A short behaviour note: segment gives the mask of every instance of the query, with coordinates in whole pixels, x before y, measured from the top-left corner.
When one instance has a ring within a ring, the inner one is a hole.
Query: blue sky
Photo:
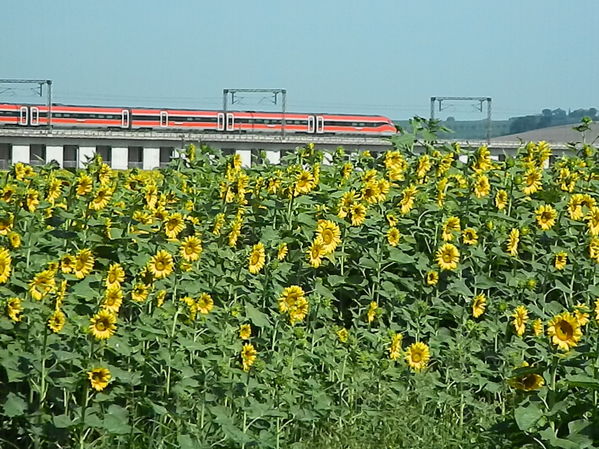
[[[0,18],[0,78],[40,78],[53,80],[55,100],[62,103],[220,108],[223,88],[287,88],[289,111],[379,113],[398,118],[429,114],[430,96],[492,96],[493,114],[496,119],[537,112],[544,108],[564,108],[599,107],[599,59],[596,52],[599,33],[599,0],[508,0],[494,1],[468,0],[439,1],[361,0],[242,1],[142,0],[51,0],[4,1]],[[469,104],[456,103],[441,113],[461,119],[484,117]],[[246,95],[239,109],[272,109],[266,98]],[[0,101],[37,100],[23,90],[0,93]]]

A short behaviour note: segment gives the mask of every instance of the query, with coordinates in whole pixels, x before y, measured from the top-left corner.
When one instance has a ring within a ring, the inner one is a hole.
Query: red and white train
[[[55,128],[92,128],[96,129],[159,130],[213,132],[280,133],[283,127],[283,115],[279,112],[228,111],[173,109],[104,107],[53,104],[51,123]],[[388,117],[376,115],[285,113],[285,133],[318,134],[343,134],[363,136],[390,136],[397,132],[395,125]],[[6,104],[0,103],[0,126],[29,127],[42,127],[48,125],[48,105]]]

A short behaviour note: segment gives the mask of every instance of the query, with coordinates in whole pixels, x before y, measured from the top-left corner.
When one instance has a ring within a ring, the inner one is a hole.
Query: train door
[[[39,124],[39,108],[37,107],[31,107],[30,110],[30,125],[34,126],[38,126]]]
[[[224,131],[225,129],[225,117],[224,113],[218,113],[217,116],[217,131]]]
[[[160,114],[160,127],[168,127],[168,112],[166,111],[161,111]]]
[[[28,107],[22,106],[19,111],[19,125],[23,125],[24,126],[28,125],[29,111]]]
[[[129,110],[122,110],[121,113],[121,128],[129,128],[130,124],[130,114]]]
[[[235,130],[235,117],[233,113],[227,113],[226,116],[226,129],[227,131],[231,131]]]
[[[308,130],[307,128],[308,133],[316,133],[320,134],[324,133],[324,117],[322,116],[309,116],[308,119]]]

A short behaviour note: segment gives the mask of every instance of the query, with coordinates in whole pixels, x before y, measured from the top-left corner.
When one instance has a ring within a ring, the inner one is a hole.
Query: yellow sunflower
[[[526,328],[526,324],[528,320],[528,311],[524,305],[521,305],[516,308],[511,316],[515,319],[511,322],[513,323],[516,334],[521,337],[525,332]]]
[[[10,276],[12,268],[11,264],[12,260],[11,256],[8,250],[4,248],[0,248],[0,283],[6,283]]]
[[[48,321],[48,327],[55,333],[60,333],[66,321],[66,318],[64,314],[60,309],[56,309],[50,317]]]
[[[524,178],[524,183],[523,192],[527,195],[531,195],[538,191],[542,189],[541,181],[542,177],[542,173],[541,169],[535,168],[531,168],[525,173]]]
[[[426,277],[426,284],[432,286],[437,285],[439,279],[439,275],[437,271],[433,270],[431,270],[427,272]]]
[[[113,285],[106,290],[102,304],[103,308],[115,314],[117,314],[122,304],[123,297],[123,293],[119,285]]]
[[[326,256],[326,252],[324,249],[324,245],[321,239],[317,238],[312,242],[310,247],[307,252],[307,257],[312,267],[317,268],[321,265],[322,261],[322,257]]]
[[[161,308],[164,303],[166,298],[167,292],[166,290],[161,290],[156,293],[156,306]]]
[[[478,198],[482,198],[488,196],[490,191],[490,185],[488,177],[485,175],[480,175],[476,177],[474,185],[474,195]]]
[[[285,288],[278,299],[279,311],[283,313],[287,312],[294,307],[299,300],[304,297],[305,293],[301,287],[296,285],[292,285],[292,286]]]
[[[485,312],[486,306],[486,301],[487,303],[486,296],[483,294],[478,294],[480,295],[475,296],[472,302],[472,314],[474,318],[478,318],[479,317]]]
[[[36,300],[40,300],[42,299],[55,288],[55,272],[51,270],[44,270],[34,276],[33,280],[29,284],[29,292],[32,298]]]
[[[323,245],[323,249],[327,254],[333,252],[336,248],[341,242],[339,226],[333,222],[329,220],[320,220],[317,225],[316,234],[316,238],[320,238]]]
[[[557,270],[563,270],[565,267],[567,263],[567,253],[562,251],[563,252],[558,252],[555,256],[554,265]]]
[[[362,225],[366,218],[366,207],[361,203],[355,203],[350,206],[350,217],[352,226],[358,226]]]
[[[88,175],[84,174],[80,174],[77,180],[77,186],[76,191],[77,195],[82,196],[92,191],[93,179]]]
[[[367,313],[367,320],[369,324],[373,322],[377,314],[378,306],[378,304],[374,301],[372,301],[369,306]]]
[[[94,264],[94,257],[90,249],[82,249],[76,254],[75,259],[75,263],[73,269],[75,276],[79,279],[83,278],[92,272]]]
[[[151,259],[148,265],[148,269],[156,279],[161,279],[165,278],[170,275],[173,271],[174,264],[172,256],[167,251],[163,250],[159,250]]]
[[[189,262],[197,261],[199,258],[203,250],[201,241],[198,237],[194,236],[188,236],[182,241],[180,249],[180,254],[183,259]]]
[[[252,329],[250,324],[244,324],[240,326],[239,333],[239,337],[243,340],[249,340],[251,336]]]
[[[251,343],[248,343],[243,346],[241,354],[243,370],[246,372],[248,372],[255,361],[257,357],[257,352],[255,348]]]
[[[87,373],[90,381],[91,387],[97,391],[101,391],[105,389],[109,383],[112,377],[110,371],[106,368],[95,368]]]
[[[509,379],[508,382],[511,386],[517,389],[527,391],[532,391],[537,390],[544,386],[545,383],[543,378],[541,375],[534,373],[531,373],[521,376]],[[525,367],[529,366],[528,362],[524,362],[521,366]]]
[[[96,194],[89,204],[89,209],[98,211],[104,209],[108,204],[112,196],[112,190],[105,187],[101,187],[96,193]]]
[[[265,264],[265,252],[264,245],[260,242],[253,246],[248,259],[248,269],[251,274],[256,274],[261,271]]]
[[[7,235],[11,232],[14,222],[14,215],[11,213],[6,216],[0,218],[0,235]]]
[[[533,332],[535,337],[539,337],[539,336],[543,335],[543,324],[541,320],[542,319],[535,319],[532,324]]]
[[[554,225],[557,217],[557,213],[555,209],[550,205],[542,205],[535,211],[536,215],[536,220],[538,224],[542,230],[547,230],[551,229]]]
[[[340,328],[336,333],[338,338],[341,343],[347,343],[347,342],[349,338],[349,331],[345,328]]]
[[[125,274],[124,270],[120,264],[116,263],[113,263],[109,266],[105,281],[106,288],[116,287],[120,287],[120,285],[125,279]]]
[[[116,331],[116,318],[115,314],[105,309],[102,309],[95,315],[90,319],[90,323],[89,328],[91,334],[97,339],[101,340],[110,338]]]
[[[185,223],[183,217],[181,213],[175,213],[167,216],[163,224],[165,235],[170,239],[176,239],[179,234],[185,229]]]
[[[462,239],[464,244],[471,245],[476,245],[478,242],[478,236],[477,231],[473,228],[466,228],[462,233]]]
[[[398,360],[401,356],[403,335],[400,333],[395,333],[391,339],[391,343],[388,349],[389,353],[390,360]]]
[[[497,191],[495,198],[495,206],[496,206],[498,210],[503,210],[506,208],[508,201],[508,194],[504,189],[503,191],[502,189]]]
[[[10,319],[15,322],[19,322],[22,317],[21,315],[23,311],[22,302],[20,298],[12,297],[7,300],[6,312]]]
[[[511,256],[516,257],[518,254],[518,248],[520,232],[518,228],[513,228],[510,232],[510,233],[507,244],[507,252],[509,252]]]
[[[20,235],[16,232],[10,232],[7,237],[9,242],[9,243],[13,249],[18,249],[21,245],[21,239]]]
[[[35,211],[39,205],[40,201],[39,200],[39,194],[36,190],[30,189],[28,189],[26,194],[25,201],[25,206],[29,212],[35,212]]]
[[[387,235],[387,239],[390,246],[396,247],[399,243],[400,238],[400,234],[399,230],[395,227],[392,227],[388,230]]]
[[[214,306],[214,302],[212,298],[209,294],[205,293],[202,293],[196,302],[197,310],[202,314],[208,314],[212,310]]]
[[[440,247],[436,254],[437,263],[442,270],[455,270],[457,267],[459,262],[460,254],[457,248],[453,244],[447,243]]]
[[[424,370],[427,366],[430,359],[430,350],[428,346],[424,343],[420,342],[416,342],[409,346],[406,351],[405,358],[410,368],[417,372]]]
[[[554,317],[548,323],[547,333],[553,343],[562,351],[567,351],[576,346],[582,337],[582,332],[579,324],[575,316],[568,312],[565,312]]]
[[[297,174],[296,179],[294,191],[294,195],[297,196],[301,194],[305,194],[310,193],[315,186],[314,177],[309,171],[303,170]]]
[[[417,191],[417,186],[412,185],[402,190],[402,197],[399,203],[400,209],[401,214],[404,215],[408,214],[413,208]]]
[[[74,270],[76,261],[75,257],[69,254],[66,254],[61,258],[60,263],[61,271],[66,274],[72,273]]]
[[[590,242],[589,245],[589,255],[591,259],[595,260],[595,262],[599,263],[599,238],[595,237],[593,237]]]
[[[452,216],[447,219],[443,226],[442,237],[443,241],[451,241],[454,237],[452,233],[457,232],[459,233],[461,229],[460,220],[458,217]]]
[[[131,292],[131,299],[136,302],[144,302],[147,298],[149,294],[150,288],[149,286],[143,283],[136,283]]]
[[[288,248],[287,243],[281,243],[278,248],[277,255],[277,259],[280,261],[284,260],[286,256],[288,253]]]
[[[587,226],[590,234],[593,236],[597,236],[599,233],[599,207],[591,207],[589,213],[585,218],[587,222]]]

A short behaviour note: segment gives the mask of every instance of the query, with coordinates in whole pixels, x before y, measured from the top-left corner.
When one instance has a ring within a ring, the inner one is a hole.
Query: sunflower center
[[[97,321],[95,326],[98,331],[105,331],[107,328],[107,326],[105,322],[100,320],[101,321]]]
[[[443,261],[446,263],[451,263],[453,259],[451,253],[447,252],[445,252],[442,256]]]
[[[412,353],[412,360],[414,363],[418,363],[422,361],[422,354],[419,352],[416,352]]]
[[[322,238],[325,244],[329,244],[332,243],[333,239],[333,234],[331,230],[324,230],[322,234]]]
[[[256,252],[254,252],[251,257],[251,263],[252,265],[256,265],[258,264],[260,259],[260,255]]]
[[[573,335],[573,328],[569,322],[562,320],[557,324],[556,329],[556,336],[561,340],[569,340]]]
[[[156,270],[161,271],[165,269],[165,263],[163,261],[159,260],[158,262],[157,260],[155,264]]]

